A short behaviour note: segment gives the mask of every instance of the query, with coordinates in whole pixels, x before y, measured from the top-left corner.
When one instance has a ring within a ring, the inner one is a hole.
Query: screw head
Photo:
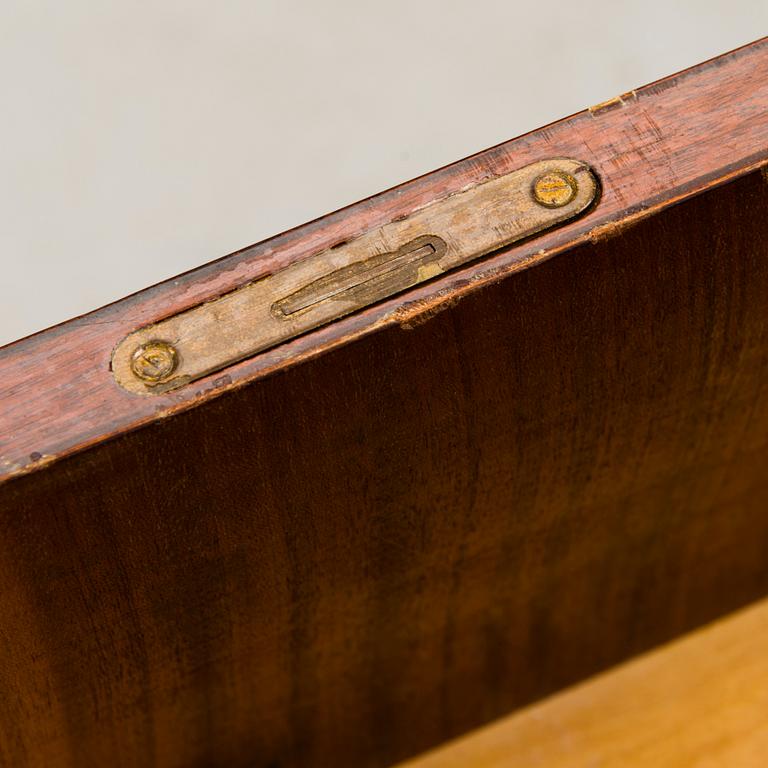
[[[168,379],[178,366],[178,353],[174,346],[164,341],[150,341],[139,346],[131,356],[131,369],[136,377],[149,384],[156,384]]]
[[[562,171],[555,170],[544,173],[535,180],[532,187],[533,196],[537,203],[550,208],[557,208],[565,206],[573,200],[578,190],[578,183],[572,175]]]

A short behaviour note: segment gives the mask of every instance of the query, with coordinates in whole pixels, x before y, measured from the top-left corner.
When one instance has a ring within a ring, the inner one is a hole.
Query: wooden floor
[[[768,765],[768,599],[664,647],[523,710],[412,761],[402,764],[401,768],[534,768],[627,768],[755,768]]]

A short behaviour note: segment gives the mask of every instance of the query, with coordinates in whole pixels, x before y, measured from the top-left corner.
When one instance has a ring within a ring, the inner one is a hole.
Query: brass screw
[[[136,376],[150,385],[159,383],[167,379],[175,370],[178,364],[178,353],[174,346],[164,341],[151,341],[139,346],[134,352],[131,358],[131,369]]]
[[[538,203],[546,207],[553,208],[563,207],[572,201],[577,194],[578,186],[576,179],[571,175],[565,172],[556,170],[547,172],[538,177],[533,184],[532,190],[534,198]]]

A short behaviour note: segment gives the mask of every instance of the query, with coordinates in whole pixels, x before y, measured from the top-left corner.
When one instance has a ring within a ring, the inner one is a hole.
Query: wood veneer
[[[768,49],[764,41],[606,107],[580,115],[297,231],[5,349],[0,372],[6,396],[0,418],[7,478],[0,485],[0,764],[27,766],[385,766],[404,759],[768,594],[768,181],[756,168],[768,158]],[[545,153],[561,153],[568,142],[590,147],[605,190],[600,204],[588,217],[229,369],[213,390],[199,385],[150,399],[121,392],[105,366],[113,342],[130,327],[209,296],[250,274],[417,204],[420,197]],[[682,115],[699,108],[697,123],[681,136]]]

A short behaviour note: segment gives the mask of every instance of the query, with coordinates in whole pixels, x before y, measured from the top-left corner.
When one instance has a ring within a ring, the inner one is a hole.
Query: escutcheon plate
[[[587,165],[571,158],[553,158],[525,166],[511,173],[475,185],[431,203],[407,217],[369,231],[344,244],[310,256],[267,277],[178,314],[132,332],[117,345],[112,356],[112,370],[119,385],[136,394],[160,393],[176,388],[389,297],[520,240],[574,219],[597,198],[598,181]],[[163,378],[137,376],[135,357],[144,348],[160,345],[171,350],[175,361]]]

